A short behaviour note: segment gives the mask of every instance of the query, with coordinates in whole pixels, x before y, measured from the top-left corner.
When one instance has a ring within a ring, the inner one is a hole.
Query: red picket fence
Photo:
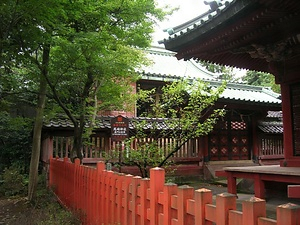
[[[193,190],[194,188],[187,186],[178,186],[175,184],[165,184],[165,171],[160,168],[154,168],[150,170],[150,179],[143,179],[136,176],[121,174],[105,170],[105,163],[99,162],[95,168],[80,165],[78,159],[73,165],[66,157],[64,160],[58,159],[50,159],[50,166],[49,183],[62,203],[71,210],[79,215],[83,224],[98,225],[110,225],[114,224],[129,225],[209,225],[214,223],[218,225],[298,225],[300,222],[300,206],[289,203],[277,207],[277,220],[266,218],[266,201],[254,197],[242,203],[242,211],[236,211],[236,196],[228,193],[225,193],[217,195],[215,205],[213,204],[211,191],[206,189]]]

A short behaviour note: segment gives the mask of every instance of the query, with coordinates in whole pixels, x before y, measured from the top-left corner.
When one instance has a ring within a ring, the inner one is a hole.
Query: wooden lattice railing
[[[261,135],[259,146],[259,158],[262,159],[282,158],[283,158],[284,154],[283,142],[283,138],[282,135]]]
[[[89,144],[82,148],[83,158],[99,158],[103,157],[104,153],[108,153],[113,149],[117,149],[121,148],[117,145],[122,145],[122,143],[113,141],[108,137],[91,137]],[[53,157],[57,156],[61,158],[68,157],[73,145],[73,137],[61,137],[57,136],[53,138]],[[200,148],[201,142],[201,138],[196,138],[191,140],[190,140],[184,145],[181,148],[178,152],[174,154],[174,157],[179,158],[190,158],[195,157],[195,158],[199,157]],[[176,145],[176,140],[171,138],[158,138],[158,147],[162,149],[166,155],[170,148],[170,146]],[[135,144],[133,141],[130,148],[135,149]],[[146,142],[150,142],[152,141],[149,139],[142,140]]]
[[[217,195],[216,200],[216,204],[213,203],[211,190],[204,189],[194,190],[194,188],[187,186],[178,186],[175,184],[165,184],[165,171],[160,168],[153,168],[150,172],[150,179],[143,179],[135,176],[116,173],[105,170],[105,163],[99,162],[95,168],[80,165],[78,159],[73,165],[66,157],[64,160],[58,159],[50,159],[50,167],[49,184],[52,188],[62,203],[71,210],[79,215],[84,225],[85,224],[113,225],[111,224],[135,225],[205,225],[214,223],[218,225],[295,225],[299,223],[300,219],[300,206],[292,204],[286,204],[277,207],[277,220],[266,218],[266,201],[254,197],[242,203],[242,207],[243,211],[236,211],[236,196],[231,194],[225,193]]]

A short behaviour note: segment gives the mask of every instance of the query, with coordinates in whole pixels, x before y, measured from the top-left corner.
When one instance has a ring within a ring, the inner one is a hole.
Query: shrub
[[[17,165],[13,165],[8,168],[5,168],[3,173],[1,176],[1,180],[0,193],[3,195],[8,196],[25,195],[27,190],[27,179],[26,175],[20,173],[20,169]]]

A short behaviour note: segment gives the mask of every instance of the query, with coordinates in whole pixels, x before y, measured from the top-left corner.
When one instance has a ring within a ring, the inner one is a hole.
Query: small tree
[[[226,86],[224,82],[220,87],[212,87],[207,83],[200,80],[195,80],[191,82],[188,80],[179,80],[163,87],[161,97],[158,102],[152,97],[156,90],[145,91],[141,90],[138,95],[140,103],[150,103],[151,107],[144,114],[144,119],[132,121],[135,127],[135,133],[125,145],[125,148],[120,165],[135,165],[140,169],[142,176],[148,176],[147,168],[156,166],[161,167],[166,166],[172,156],[181,149],[182,146],[189,140],[198,137],[206,135],[212,131],[214,126],[219,118],[225,115],[225,108],[219,109],[213,107]],[[167,146],[167,151],[165,152],[160,148],[158,142],[160,138],[165,138],[168,137],[176,140],[176,144]],[[135,148],[130,148],[133,144]]]
[[[247,71],[246,75],[242,77],[242,81],[243,81],[250,85],[260,86],[269,87],[275,92],[278,93],[280,93],[280,85],[276,84],[274,75],[268,73],[253,71]]]

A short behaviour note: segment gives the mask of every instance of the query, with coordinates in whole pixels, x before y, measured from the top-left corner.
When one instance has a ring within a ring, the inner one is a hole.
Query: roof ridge
[[[275,92],[269,87],[263,87],[262,92],[263,92],[272,96],[276,98],[280,98],[281,96],[281,94]]]
[[[178,37],[177,33],[181,32],[180,33],[180,35],[189,31],[190,30],[195,28],[206,22],[217,15],[222,11],[226,10],[230,4],[231,4],[237,0],[225,0],[227,1],[222,0],[215,0],[213,1],[205,1],[205,4],[210,5],[211,8],[211,9],[204,13],[192,19],[174,27],[171,27],[163,30],[164,32],[168,32],[169,36],[169,40],[173,38],[170,36]],[[157,43],[161,44],[168,40],[166,38],[157,42]],[[214,6],[211,5],[212,3]],[[224,1],[224,3],[220,3],[223,2]],[[187,29],[186,30],[186,31],[183,30]]]
[[[171,56],[175,57],[176,52],[173,52],[166,49],[162,47],[155,46],[151,46],[151,47],[145,50],[147,52],[151,54],[158,54],[162,55]]]

